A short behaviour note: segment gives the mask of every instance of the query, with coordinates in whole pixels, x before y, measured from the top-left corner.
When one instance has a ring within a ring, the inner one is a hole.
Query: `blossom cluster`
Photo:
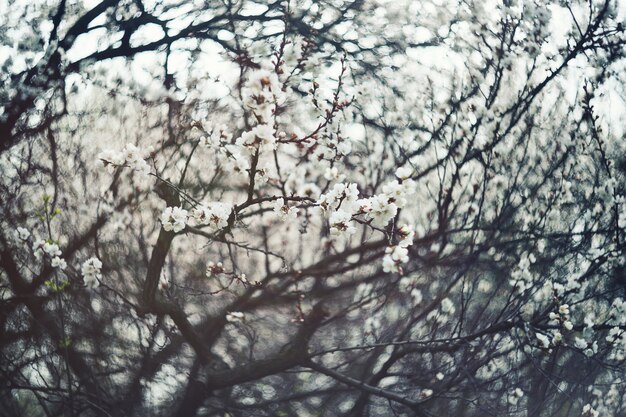
[[[172,231],[177,233],[183,230],[186,226],[188,219],[188,211],[180,207],[166,207],[162,213],[160,217],[161,222],[164,230],[168,231]]]
[[[266,69],[259,69],[250,74],[242,90],[244,101],[244,106],[252,113],[259,124],[267,124],[271,123],[274,112],[275,106],[283,103],[285,99],[281,84],[276,73]]]
[[[191,216],[197,226],[204,225],[208,226],[212,232],[225,228],[228,224],[228,220],[232,211],[232,205],[224,202],[211,202],[209,203],[204,203],[197,206],[196,208],[192,209]]]
[[[273,211],[278,214],[280,220],[294,219],[297,217],[298,211],[297,207],[290,206],[286,203],[284,198],[281,197],[275,200],[273,204]]]
[[[142,174],[149,174],[150,168],[146,160],[154,150],[151,148],[144,150],[129,142],[121,152],[108,149],[103,151],[98,155],[98,159],[111,174],[117,167],[126,165]]]
[[[230,143],[232,136],[229,132],[227,126],[221,125],[210,129],[209,133],[200,137],[200,145],[209,148],[214,148],[218,149],[225,146]]]
[[[204,132],[199,139],[199,144],[205,148],[214,151],[224,165],[225,170],[242,176],[247,178],[250,167],[249,158],[250,160],[250,152],[246,152],[244,148],[238,144],[232,143],[232,135],[225,125],[212,126],[205,122],[201,122],[202,128]]]
[[[342,183],[335,184],[329,192],[320,196],[318,203],[329,215],[331,219],[331,231],[338,235],[343,232],[354,233],[353,229],[349,223],[353,216],[364,215],[366,221],[373,226],[384,227],[395,217],[399,209],[406,204],[406,197],[410,190],[411,183],[400,184],[395,181],[383,186],[383,193],[367,198],[358,199],[359,193],[357,185],[353,183],[346,184]]]
[[[317,202],[324,212],[328,215],[330,231],[332,236],[353,235],[356,231],[354,219],[359,216],[363,217],[365,222],[374,227],[385,227],[397,216],[399,209],[407,205],[407,200],[414,186],[413,180],[407,179],[410,174],[408,170],[403,170],[402,175],[404,179],[394,180],[385,184],[382,188],[382,193],[366,198],[359,198],[359,191],[356,183],[337,183],[326,193],[321,195]],[[395,245],[388,247],[383,262],[383,271],[388,272],[402,272],[402,265],[409,261],[408,248],[412,243],[415,233],[413,228],[408,225],[403,225],[396,231],[400,241]]]
[[[336,183],[328,193],[321,195],[317,203],[325,212],[329,214],[331,230],[332,234],[338,235],[342,232],[346,232],[350,234],[354,233],[355,229],[351,222],[353,214],[358,211],[356,204],[358,200],[359,192],[357,184],[353,183],[348,184],[340,183]]]
[[[586,404],[583,408],[582,413],[582,417],[599,417],[599,412],[593,408],[590,404]]]
[[[179,207],[166,207],[160,217],[161,222],[164,230],[177,233],[185,229],[190,220],[195,226],[208,226],[212,232],[225,228],[228,224],[228,220],[232,211],[232,205],[222,202],[201,203],[191,210],[191,216],[186,209]]]
[[[517,386],[508,396],[508,403],[512,405],[517,405],[519,401],[524,395],[524,394],[523,390],[518,387]]]
[[[225,272],[225,270],[222,262],[218,262],[216,263],[211,261],[207,264],[206,273],[207,274],[205,274],[207,278],[211,278]]]
[[[402,225],[396,232],[399,239],[397,245],[388,247],[383,260],[383,270],[390,273],[395,272],[402,273],[402,265],[409,261],[408,248],[413,242],[415,234],[414,229],[409,225]]]
[[[66,268],[67,264],[65,260],[61,257],[62,253],[58,245],[52,241],[40,239],[33,242],[33,251],[36,257],[41,258],[43,254],[50,259],[50,264],[53,268],[57,268],[62,270]]]
[[[241,322],[245,320],[245,316],[244,313],[240,312],[228,312],[225,317],[227,322],[232,323]]]
[[[97,257],[92,257],[87,260],[82,264],[81,271],[82,276],[85,283],[88,287],[93,288],[97,287],[102,276],[101,273],[102,263]]]
[[[51,267],[60,270],[65,270],[68,266],[67,262],[62,256],[62,252],[58,244],[52,240],[39,239],[35,237],[32,244],[32,249],[33,253],[37,259],[48,259]],[[98,287],[98,281],[101,277],[102,262],[97,257],[92,257],[84,262],[81,267],[81,275],[86,285],[91,288]],[[15,239],[27,244],[32,236],[29,230],[23,227],[18,227],[15,232]]]
[[[535,277],[531,269],[532,265],[536,262],[536,256],[532,253],[524,252],[520,257],[518,264],[513,271],[511,275],[510,284],[519,292],[523,292],[532,286],[532,283]]]
[[[559,306],[559,307],[557,312],[550,312],[549,314],[550,324],[557,325],[561,325],[566,330],[570,331],[573,329],[573,325],[570,319],[570,312],[568,304],[563,304]]]
[[[245,132],[236,140],[236,144],[251,154],[257,152],[263,152],[275,150],[277,147],[277,139],[275,135],[274,130],[269,124],[259,124],[249,131]]]

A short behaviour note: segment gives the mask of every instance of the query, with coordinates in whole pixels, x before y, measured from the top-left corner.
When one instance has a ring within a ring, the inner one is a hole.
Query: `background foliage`
[[[611,0],[566,1],[397,1],[101,0],[0,0],[0,321],[0,414],[8,416],[442,416],[623,416],[626,331],[624,79],[625,3]]]

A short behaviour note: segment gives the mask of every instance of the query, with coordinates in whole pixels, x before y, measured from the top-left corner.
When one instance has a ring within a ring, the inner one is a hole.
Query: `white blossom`
[[[53,268],[57,268],[63,270],[67,267],[67,265],[66,261],[58,256],[54,256],[56,257],[52,258],[51,265]]]
[[[279,218],[284,221],[290,218],[294,219],[297,217],[298,209],[295,207],[289,207],[285,202],[282,197],[274,201],[273,206],[273,211],[278,214]]]
[[[402,247],[407,247],[411,245],[413,241],[415,234],[413,227],[405,224],[398,228],[397,233],[400,239],[398,245]]]
[[[187,217],[188,211],[179,207],[167,207],[162,213],[160,217],[161,222],[163,226],[164,230],[169,231],[180,232],[185,228],[187,221]]]
[[[442,313],[449,315],[450,315],[454,314],[455,310],[456,310],[454,304],[450,298],[446,297],[441,302],[441,309]]]
[[[351,221],[352,215],[349,213],[340,209],[340,210],[335,211],[331,214],[329,219],[330,229],[331,234],[337,236],[337,235],[346,234],[350,235],[355,233],[356,229]]]
[[[319,187],[314,183],[306,183],[301,186],[298,190],[297,194],[301,196],[310,198],[315,199],[319,197],[321,192]]]
[[[142,156],[141,150],[135,145],[131,143],[128,143],[124,149],[123,152],[124,157],[125,161],[132,164],[133,163],[138,160],[143,159]]]
[[[206,225],[213,231],[220,230],[228,226],[228,220],[232,211],[232,205],[224,202],[209,202],[198,206],[191,211],[191,216],[196,226]]]
[[[422,291],[417,288],[413,288],[410,292],[410,294],[412,301],[414,305],[419,305],[423,300],[423,296]]]
[[[231,171],[241,175],[247,177],[249,172],[250,166],[248,161],[248,157],[242,155],[238,152],[232,152],[230,157],[226,160],[225,167],[227,171]]]
[[[209,262],[208,262],[206,270],[206,274],[205,274],[207,278],[211,278],[216,276],[224,272],[223,262],[218,262],[216,263],[211,261]]]
[[[582,417],[599,417],[599,412],[594,409],[590,404],[585,404],[582,410]]]
[[[30,232],[25,228],[21,227],[17,227],[15,234],[16,238],[20,240],[25,241],[30,237]]]
[[[150,172],[150,167],[146,161],[146,159],[152,151],[152,149],[144,150],[129,142],[121,152],[119,152],[112,150],[103,150],[98,156],[99,161],[106,167],[111,174],[116,167],[117,167],[125,164],[132,169],[146,175]]]
[[[593,341],[591,345],[591,348],[587,348],[584,353],[587,357],[591,357],[592,356],[598,352],[598,345],[597,341]]]
[[[585,339],[577,337],[574,338],[575,344],[574,342],[575,347],[582,350],[582,349],[586,349],[588,345],[588,343]]]
[[[324,174],[324,178],[329,181],[334,181],[341,182],[345,179],[345,175],[341,173],[340,172],[337,167],[330,167],[332,168],[327,168]]]
[[[45,242],[42,249],[45,254],[51,257],[57,257],[61,255],[62,253],[60,250],[58,245],[54,243],[49,242]]]
[[[244,321],[245,317],[244,313],[240,312],[230,312],[226,314],[226,318],[227,322],[232,323]]]
[[[404,165],[395,171],[395,175],[398,179],[403,180],[409,179],[412,175],[413,175],[414,171],[412,167],[408,165]]]
[[[97,257],[92,257],[87,260],[82,264],[81,269],[81,274],[85,283],[88,287],[93,288],[97,287],[99,284],[98,280],[101,278],[101,273],[102,263]]]
[[[210,134],[200,138],[200,145],[204,146],[208,148],[218,148],[223,145],[229,143],[232,136],[228,131],[227,125],[223,125],[211,129]]]
[[[123,165],[125,161],[125,155],[121,152],[113,150],[108,149],[101,152],[97,157],[98,161],[102,166],[106,167],[107,171],[111,174],[114,172],[115,168]]]
[[[536,337],[540,343],[543,348],[549,348],[550,346],[550,339],[545,335],[537,332]]]
[[[390,201],[388,196],[381,194],[383,195],[378,195],[370,199],[371,208],[368,214],[372,221],[372,225],[380,227],[383,227],[388,224],[390,220],[394,218],[398,211],[398,207],[395,203]]]
[[[398,246],[387,247],[385,255],[383,258],[383,271],[389,273],[402,272],[402,265],[408,262],[409,259],[408,254],[408,250],[406,247]]]
[[[43,239],[36,239],[33,241],[32,248],[33,252],[37,258],[39,258],[44,254],[44,250],[43,249],[47,242]]]
[[[242,90],[244,98],[244,106],[254,114],[261,123],[269,123],[272,118],[274,105],[284,102],[284,96],[281,85],[276,74],[265,69],[260,69],[250,73],[249,77]]]
[[[401,183],[395,180],[384,185],[382,191],[388,198],[392,202],[401,209],[407,204],[407,197],[411,191],[414,187],[414,182],[411,180],[406,180]]]
[[[330,210],[338,208],[340,206],[343,211],[348,212],[352,212],[358,199],[359,191],[357,186],[354,182],[347,185],[342,183],[337,183],[325,194],[321,195],[317,203],[325,210]]]
[[[352,145],[350,141],[348,140],[343,140],[337,144],[337,152],[342,155],[349,155],[352,150]]]
[[[245,132],[237,139],[236,143],[240,146],[252,153],[254,150],[267,151],[275,150],[277,146],[277,140],[274,134],[274,130],[268,124],[262,124],[254,127],[251,131]]]

